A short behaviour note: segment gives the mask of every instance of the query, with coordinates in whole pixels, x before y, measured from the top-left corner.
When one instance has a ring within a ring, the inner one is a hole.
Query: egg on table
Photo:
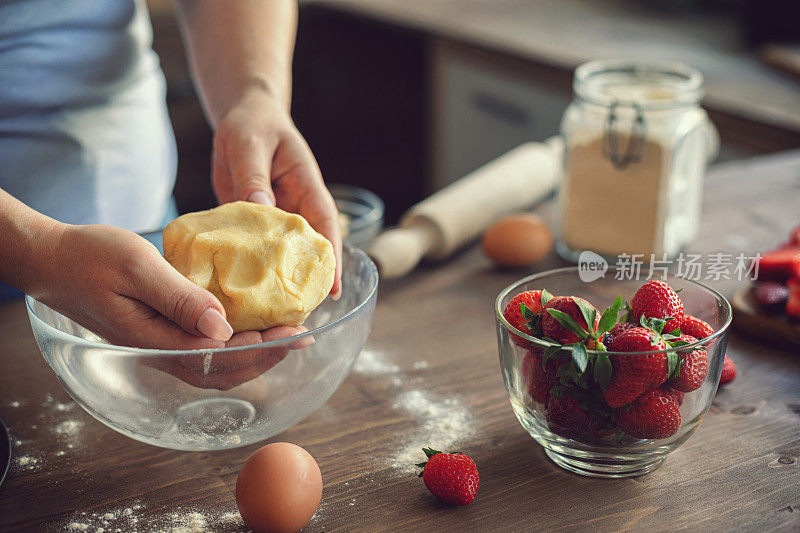
[[[304,449],[293,444],[281,442],[270,444],[259,449],[248,458],[238,475],[235,494],[237,506],[244,522],[257,533],[287,533],[299,531],[310,521],[320,504],[322,492],[322,479],[320,470],[314,458]]]
[[[542,218],[533,214],[522,213],[505,216],[499,219],[490,226],[483,235],[482,246],[485,255],[499,265],[510,267],[524,267],[532,265],[546,256],[552,248],[553,240],[549,227]]]

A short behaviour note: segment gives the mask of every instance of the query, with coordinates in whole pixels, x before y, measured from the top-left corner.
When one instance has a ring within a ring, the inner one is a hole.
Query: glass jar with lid
[[[590,250],[614,261],[621,254],[663,257],[675,256],[697,235],[700,222],[703,178],[708,162],[717,156],[719,142],[717,133],[700,104],[702,96],[702,75],[695,69],[679,63],[600,60],[578,66],[574,78],[574,99],[563,115],[561,131],[565,146],[563,176],[556,204],[557,250],[566,260],[577,261],[581,251]]]

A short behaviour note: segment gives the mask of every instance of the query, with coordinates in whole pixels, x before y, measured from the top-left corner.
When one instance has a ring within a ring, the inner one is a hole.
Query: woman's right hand
[[[225,347],[227,341],[242,344],[232,337],[233,330],[226,320],[224,307],[214,295],[189,281],[170,265],[152,244],[134,233],[116,227],[95,225],[77,226],[61,225],[37,243],[21,273],[26,291],[32,296],[98,334],[111,343],[142,348],[177,349],[205,349]],[[247,332],[249,343],[261,341],[253,338],[255,332]]]

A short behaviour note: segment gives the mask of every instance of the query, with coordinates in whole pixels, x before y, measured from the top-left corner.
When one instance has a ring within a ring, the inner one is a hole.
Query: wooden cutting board
[[[734,312],[734,320],[733,324],[736,329],[746,334],[765,341],[772,345],[776,344],[800,349],[800,324],[791,324],[784,315],[767,315],[762,312],[753,294],[753,285],[748,285],[739,289],[734,295],[731,301]]]

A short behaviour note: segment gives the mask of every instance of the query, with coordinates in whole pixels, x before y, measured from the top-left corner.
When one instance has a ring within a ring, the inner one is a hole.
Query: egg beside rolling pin
[[[498,265],[517,268],[527,267],[543,259],[552,250],[553,240],[552,235],[548,226],[542,218],[536,215],[527,213],[520,213],[502,217],[491,225],[484,234],[482,240],[482,248],[486,256]]]

